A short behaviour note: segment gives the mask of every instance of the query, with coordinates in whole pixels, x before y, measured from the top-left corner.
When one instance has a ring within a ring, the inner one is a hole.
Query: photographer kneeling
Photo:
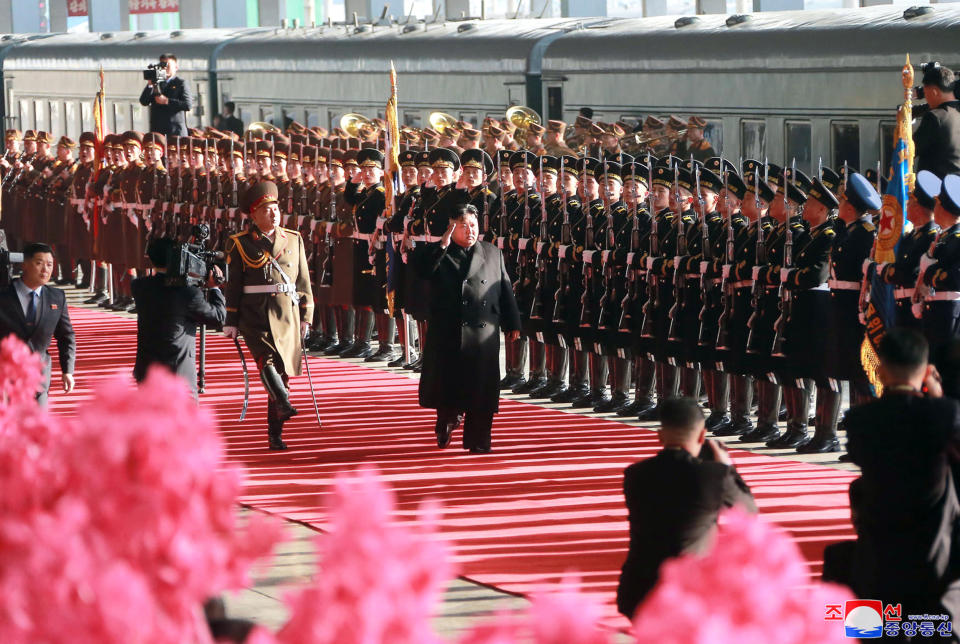
[[[155,239],[148,247],[147,254],[157,271],[156,275],[138,278],[132,282],[132,291],[138,313],[137,348],[134,376],[138,383],[145,379],[149,367],[154,364],[164,365],[187,382],[193,397],[197,398],[196,336],[198,324],[220,329],[226,318],[225,297],[215,283],[223,278],[218,268],[214,267],[206,294],[199,286],[168,284],[167,273],[168,260],[177,243],[170,239]]]

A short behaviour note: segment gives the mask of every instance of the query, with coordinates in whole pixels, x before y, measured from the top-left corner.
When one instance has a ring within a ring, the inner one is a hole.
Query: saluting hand
[[[452,220],[448,228],[443,235],[440,242],[441,248],[445,249],[448,247],[451,241],[452,235],[458,223],[454,220]]]

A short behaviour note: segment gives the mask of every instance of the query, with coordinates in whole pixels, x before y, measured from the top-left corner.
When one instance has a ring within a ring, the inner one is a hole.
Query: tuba
[[[363,115],[355,113],[347,113],[342,116],[340,120],[340,128],[348,133],[351,137],[358,138],[362,138],[377,126],[372,121]]]
[[[526,147],[526,134],[531,124],[541,125],[541,120],[539,114],[531,108],[524,106],[512,106],[506,110],[505,117],[516,129],[514,133],[514,138],[521,147]]]
[[[431,127],[443,136],[445,130],[456,126],[457,119],[451,115],[446,113],[437,111],[430,114],[428,118]]]
[[[249,124],[245,131],[245,138],[248,139],[252,138],[261,139],[268,133],[281,133],[281,131],[278,127],[266,122],[254,122]]]

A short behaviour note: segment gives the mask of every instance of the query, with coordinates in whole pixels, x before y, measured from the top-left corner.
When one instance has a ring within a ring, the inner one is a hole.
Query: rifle
[[[534,296],[530,315],[530,319],[543,319],[543,309],[541,293],[545,278],[547,258],[542,255],[549,237],[546,204],[546,200],[543,196],[540,201],[541,218],[539,236],[536,245],[536,264],[537,280],[534,289]],[[543,156],[539,156],[539,176],[541,183],[543,180]]]
[[[333,230],[336,219],[336,186],[333,177],[332,169],[333,151],[332,146],[327,161],[328,181],[328,185],[330,189],[330,195],[326,237],[327,252],[321,269],[320,282],[321,286],[332,286],[332,259],[334,243],[333,236]]]
[[[500,207],[499,228],[499,245],[502,250],[505,246],[504,239],[506,236],[506,205],[504,197],[503,164],[502,159],[498,154],[498,180]]]
[[[653,327],[655,311],[658,299],[658,286],[656,277],[652,268],[647,268],[647,300],[642,309],[643,317],[641,328],[641,337],[648,338],[653,337],[654,331]],[[647,155],[648,181],[648,191],[647,196],[649,213],[651,217],[651,229],[649,237],[649,259],[654,261],[660,254],[657,213],[655,211],[653,192],[651,156],[648,150]]]
[[[481,189],[482,207],[482,226],[480,238],[485,239],[489,231],[489,205],[487,197],[488,183],[488,175],[485,167],[483,169],[483,176]],[[485,166],[485,162],[482,159],[481,163]]]
[[[615,234],[609,200],[609,195],[605,198],[602,197],[606,222],[605,251],[602,255],[602,269],[603,291],[599,302],[598,329],[606,329],[607,308],[613,296],[611,287],[612,277],[611,255],[615,245]],[[604,162],[604,181],[603,192],[607,192],[608,178],[608,171],[606,162]]]
[[[523,191],[524,209],[524,216],[522,221],[521,240],[518,241],[518,263],[517,280],[514,286],[515,293],[519,294],[519,288],[521,288],[528,277],[529,261],[526,245],[529,241],[530,233],[531,217],[529,200],[530,196],[529,192],[528,175],[529,170],[527,157],[524,153],[524,187]]]
[[[702,306],[699,314],[700,326],[698,337],[698,346],[708,345],[709,341],[705,334],[709,320],[710,303],[713,290],[711,280],[707,278],[707,272],[713,261],[713,250],[708,223],[706,217],[705,201],[700,188],[700,174],[699,167],[695,165],[695,187],[697,195],[697,202],[699,207],[701,238],[701,247],[700,278]]]
[[[732,317],[735,304],[735,295],[732,281],[729,276],[735,259],[735,238],[733,226],[733,213],[730,207],[726,205],[727,215],[727,236],[725,250],[725,276],[721,277],[722,309],[721,314],[718,320],[718,327],[716,345],[717,349],[726,349],[729,339],[729,322]],[[723,174],[723,184],[726,193],[728,178],[728,172],[725,167]]]
[[[762,223],[761,203],[759,195],[759,172],[755,172],[754,176],[755,190],[755,206],[757,214],[757,237],[755,251],[754,277],[751,294],[751,303],[752,311],[747,323],[749,330],[746,344],[748,353],[757,353],[753,341],[761,315],[762,301],[764,286],[759,278],[758,269],[767,264],[767,258],[765,236]]]
[[[780,314],[775,322],[774,327],[775,333],[772,356],[784,356],[783,347],[785,327],[791,317],[792,307],[792,291],[779,281],[778,294],[780,298]],[[791,224],[794,209],[789,205],[788,194],[788,180],[784,175],[783,188],[785,212],[786,210],[785,227],[784,256],[781,268],[788,269],[792,267],[792,257],[793,235]],[[790,182],[794,182],[796,165],[794,159],[791,167]]]
[[[631,332],[630,323],[632,317],[631,311],[632,303],[636,300],[637,294],[637,286],[636,271],[633,265],[635,254],[639,251],[640,241],[639,218],[639,210],[634,215],[634,220],[632,224],[629,249],[626,272],[626,278],[628,282],[627,292],[621,302],[621,315],[618,327],[619,331],[624,332]]]
[[[562,255],[558,253],[558,288],[555,294],[555,304],[552,317],[554,323],[561,323],[566,317],[566,298],[570,287],[567,283],[569,268]],[[562,248],[571,244],[571,224],[567,207],[566,193],[562,183],[565,171],[565,161],[562,155],[559,179],[560,183],[558,187],[560,194],[563,217],[561,228],[561,237],[560,242]]]
[[[581,296],[581,313],[579,323],[579,327],[588,327],[592,326],[592,313],[590,307],[590,287],[592,279],[592,258],[593,248],[595,244],[594,235],[594,225],[592,211],[588,203],[587,207],[584,252],[588,252],[592,254],[584,258],[583,277],[583,292]]]
[[[674,270],[674,302],[668,314],[670,321],[668,329],[668,340],[676,341],[683,340],[678,334],[680,330],[679,325],[680,309],[682,305],[686,283],[686,277],[680,266],[675,263]],[[687,254],[687,247],[686,232],[681,212],[676,212],[677,236],[676,257],[681,258]],[[674,189],[675,199],[677,203],[678,211],[682,208],[680,200],[678,177],[675,168],[674,177]]]

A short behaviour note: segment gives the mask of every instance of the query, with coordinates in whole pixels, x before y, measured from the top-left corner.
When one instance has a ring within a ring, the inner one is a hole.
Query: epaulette
[[[383,186],[379,185],[376,188],[377,191],[381,192],[385,192],[385,188]]]
[[[867,232],[874,232],[876,229],[875,225],[869,222],[863,222],[864,227]]]
[[[836,235],[836,231],[832,228],[828,227],[829,228],[824,229],[823,233],[829,236],[834,236]]]
[[[278,228],[286,233],[295,234],[293,235],[300,236],[301,234],[298,230],[282,227],[278,227]]]

